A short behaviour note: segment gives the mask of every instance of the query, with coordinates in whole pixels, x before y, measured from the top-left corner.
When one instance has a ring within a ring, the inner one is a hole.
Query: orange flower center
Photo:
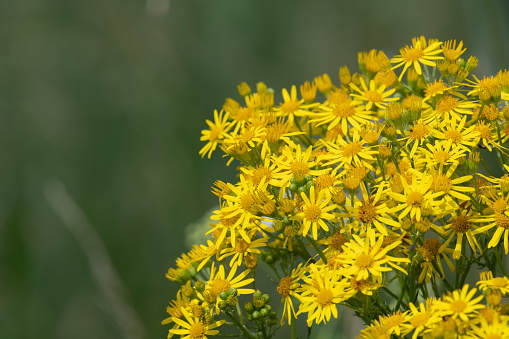
[[[310,221],[315,222],[319,220],[321,216],[321,210],[319,206],[315,204],[311,204],[313,205],[309,205],[304,211],[305,218]]]
[[[411,48],[407,47],[400,50],[400,51],[402,58],[407,62],[411,62],[418,61],[424,54],[422,49],[421,48],[409,47]]]
[[[422,123],[417,123],[417,124],[413,126],[412,130],[409,135],[410,137],[411,138],[415,140],[420,139],[427,137],[430,133],[428,128],[426,124]]]
[[[452,230],[456,233],[464,233],[471,229],[472,225],[472,224],[469,220],[468,216],[464,215],[460,215],[453,220],[452,225]]]
[[[416,192],[412,191],[407,195],[407,199],[406,200],[408,205],[411,206],[421,206],[423,202],[423,196],[420,192]]]
[[[362,269],[367,269],[372,267],[374,263],[374,259],[368,254],[363,253],[356,258],[355,265]]]
[[[324,307],[331,304],[333,299],[333,294],[330,290],[326,289],[322,289],[317,295],[317,302],[320,306]]]
[[[368,202],[364,201],[363,201],[362,205],[359,207],[357,216],[363,223],[368,224],[372,223],[377,217],[378,215],[376,211],[376,207],[369,201]]]
[[[462,300],[455,300],[451,302],[450,306],[450,310],[456,313],[461,313],[466,309],[468,305],[467,302],[466,302]]]
[[[355,141],[351,143],[346,145],[341,148],[343,157],[351,157],[358,154],[362,149],[363,148],[361,143],[359,141]]]
[[[307,164],[300,161],[295,161],[290,165],[290,169],[294,177],[297,182],[301,182],[304,178],[305,175],[309,173],[309,168]]]
[[[191,339],[200,339],[204,337],[205,335],[205,326],[199,321],[192,324],[189,329],[189,335]]]
[[[374,102],[374,103],[382,101],[382,95],[376,91],[372,91],[370,90],[365,92],[365,96],[368,100],[369,101]]]
[[[332,111],[332,114],[338,117],[343,118],[351,117],[351,116],[355,115],[355,107],[349,104],[351,103],[348,102],[343,102],[345,103],[340,103],[335,106]]]
[[[459,131],[455,130],[447,130],[444,134],[444,138],[448,140],[450,139],[451,140],[455,143],[460,143],[462,140],[462,135]]]
[[[424,313],[421,313],[414,316],[410,319],[410,324],[415,328],[422,327],[420,326],[425,326],[430,316]]]
[[[287,276],[287,277],[281,279],[280,283],[277,288],[278,293],[280,294],[283,299],[287,297],[289,295],[292,281],[291,277]]]
[[[448,112],[450,112],[457,108],[458,104],[458,100],[450,95],[446,95],[441,99],[437,102],[436,110],[438,114],[444,114]]]
[[[295,100],[291,100],[293,101],[289,101],[282,104],[280,108],[282,112],[289,114],[289,113],[293,113],[298,110],[300,106],[300,102]]]

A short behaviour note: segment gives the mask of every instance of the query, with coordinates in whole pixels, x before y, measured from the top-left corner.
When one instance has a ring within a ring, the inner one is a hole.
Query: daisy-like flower
[[[455,86],[451,87],[444,83],[443,80],[439,79],[426,85],[426,87],[424,90],[425,98],[424,96],[423,102],[426,102],[431,98],[439,97],[440,98],[442,94],[447,93],[457,87]]]
[[[428,143],[426,144],[426,148],[422,148],[421,150],[423,157],[418,158],[416,161],[417,164],[425,163],[428,167],[438,167],[442,168],[449,165],[455,164],[457,165],[460,159],[465,156],[465,152],[462,147],[454,145],[446,141],[440,140],[435,140],[434,144]]]
[[[299,294],[297,296],[301,302],[297,315],[304,313],[308,313],[307,323],[309,328],[313,322],[318,323],[330,321],[331,317],[337,318],[338,314],[337,308],[337,304],[352,297],[353,293],[348,287],[348,283],[347,279],[340,280],[340,275],[336,272],[330,271],[326,268],[318,270],[316,265],[312,264],[309,271],[309,276],[302,277],[305,282],[298,290]]]
[[[331,203],[331,196],[327,190],[321,190],[318,194],[318,196],[315,195],[315,187],[311,186],[309,195],[309,199],[305,193],[300,193],[303,201],[302,211],[290,219],[297,220],[303,220],[302,236],[306,237],[311,227],[314,240],[318,240],[318,229],[320,228],[325,231],[329,231],[329,227],[324,220],[333,221],[335,218],[334,214],[328,213],[336,207],[335,203]]]
[[[474,317],[478,310],[484,308],[484,305],[478,303],[483,299],[482,295],[472,299],[478,289],[474,288],[469,291],[469,285],[465,284],[461,290],[456,290],[443,297],[443,300],[439,300],[435,301],[433,309],[441,316],[449,316],[455,319],[459,318],[463,321],[468,322],[470,318]]]
[[[505,197],[497,195],[493,197],[486,197],[488,204],[491,208],[491,212],[473,220],[475,221],[488,223],[485,225],[480,227],[472,233],[474,234],[485,233],[492,228],[496,226],[496,230],[492,236],[488,244],[488,249],[497,246],[502,238],[503,236],[505,254],[509,254],[509,205],[508,203],[509,195]]]
[[[255,253],[257,254],[261,253],[259,248],[267,245],[268,238],[262,237],[248,242],[241,238],[235,241],[235,247],[231,247],[229,246],[222,250],[220,255],[219,260],[222,260],[228,257],[232,256],[230,263],[230,267],[234,265],[241,266],[243,260],[245,256],[251,253]],[[256,230],[250,231],[251,238],[255,235]]]
[[[263,181],[273,186],[277,186],[279,182],[275,177],[277,171],[277,167],[275,163],[271,161],[271,157],[268,157],[263,160],[263,163],[258,164],[256,167],[250,166],[243,166],[239,169],[244,173],[247,178],[252,181],[254,186],[257,186]]]
[[[357,106],[356,103],[350,100],[343,100],[340,102],[335,102],[329,105],[322,105],[319,107],[320,111],[310,115],[311,118],[310,123],[317,123],[316,127],[325,124],[329,124],[326,130],[330,131],[338,125],[343,135],[347,135],[348,131],[348,126],[350,125],[358,129],[360,129],[362,125],[372,120],[374,117],[370,111],[366,111],[363,107]]]
[[[218,258],[219,253],[213,242],[211,240],[207,240],[207,245],[202,244],[198,245],[193,245],[193,247],[189,253],[189,257],[195,262],[200,263],[196,269],[198,272],[208,263],[211,257],[215,256]]]
[[[419,38],[412,38],[412,46],[406,46],[400,49],[400,54],[391,59],[391,63],[396,64],[392,69],[398,68],[404,65],[403,70],[398,79],[401,80],[406,70],[412,65],[418,74],[422,75],[421,65],[436,66],[436,63],[431,60],[439,60],[444,58],[436,55],[443,51],[439,48],[442,43],[438,41],[430,41],[429,46],[426,42],[426,39],[422,36]]]
[[[465,127],[467,117],[466,115],[461,118],[459,122],[455,119],[448,122],[444,122],[439,129],[433,129],[431,132],[433,137],[447,142],[446,148],[450,144],[456,146],[461,146],[463,150],[467,151],[478,144],[480,132],[474,130],[476,125],[472,125],[466,128]]]
[[[416,152],[418,148],[424,141],[432,132],[433,128],[422,119],[417,120],[419,121],[414,122],[414,126],[410,129],[409,136],[406,145],[407,148],[412,142],[412,148],[411,148],[409,157],[413,157]]]
[[[288,117],[288,121],[293,125],[294,120],[294,116],[300,116],[308,114],[310,108],[316,107],[320,103],[305,104],[305,99],[298,100],[297,95],[297,90],[295,85],[293,85],[289,94],[287,90],[283,88],[282,93],[284,101],[279,107],[275,107],[275,111],[279,113],[282,116]]]
[[[389,97],[396,91],[395,87],[386,91],[386,85],[382,84],[377,89],[377,85],[374,80],[370,80],[369,89],[366,85],[363,78],[361,76],[360,81],[361,89],[351,82],[350,87],[359,94],[351,94],[353,97],[362,102],[367,102],[365,105],[365,109],[369,111],[374,105],[379,108],[383,109],[387,104],[391,102],[401,100],[397,97]]]
[[[481,272],[480,275],[481,280],[476,283],[483,292],[490,290],[495,290],[499,291],[503,294],[509,294],[509,280],[506,276],[500,277],[493,277],[493,272],[488,271],[486,272]]]
[[[278,118],[274,123],[267,124],[266,129],[266,133],[262,148],[261,153],[262,158],[265,159],[267,154],[277,154],[280,145],[293,145],[294,143],[291,139],[292,136],[295,136],[305,134],[305,132],[297,131],[292,131],[292,124],[288,121],[285,122],[282,118]]]
[[[216,297],[223,291],[227,292],[231,288],[237,289],[237,295],[248,294],[252,293],[256,290],[248,288],[242,288],[251,283],[255,279],[251,278],[245,279],[246,276],[250,273],[249,269],[245,270],[236,276],[238,266],[232,266],[227,277],[225,271],[225,266],[220,264],[217,270],[214,264],[213,264],[211,269],[210,278],[206,284],[206,289],[210,290]],[[216,313],[219,314],[219,308],[217,307],[217,303],[219,303],[218,299],[216,305]]]
[[[352,240],[343,246],[343,251],[339,256],[339,262],[346,267],[340,272],[346,276],[356,276],[355,280],[367,279],[371,276],[375,278],[381,277],[383,272],[391,271],[394,268],[406,274],[408,273],[397,264],[411,262],[406,258],[398,258],[387,255],[387,253],[401,244],[401,241],[395,241],[382,248],[384,241],[384,237],[380,236],[376,241],[373,229],[367,231],[366,235],[364,239],[354,234]],[[386,266],[389,264],[392,268]]]
[[[463,240],[463,236],[466,236],[473,253],[476,253],[477,248],[482,255],[482,250],[473,233],[476,227],[476,225],[474,221],[476,216],[472,210],[463,210],[456,215],[451,217],[448,224],[443,228],[447,230],[444,235],[448,237],[444,244],[440,248],[440,250],[444,250],[448,246],[452,239],[456,236],[456,244],[454,248],[453,257],[455,260],[459,259],[465,250],[462,248]]]
[[[246,180],[245,176],[240,174],[240,182],[236,187],[228,183],[231,193],[223,197],[226,202],[219,211],[214,211],[214,215],[210,218],[213,220],[220,220],[221,222],[215,226],[213,230],[209,231],[209,234],[216,229],[221,229],[221,234],[216,240],[216,248],[220,247],[226,235],[228,230],[233,234],[239,234],[245,241],[250,242],[250,239],[246,232],[246,228],[251,224],[253,219],[258,219],[256,215],[259,211],[258,196],[263,195],[267,188],[268,183],[263,180],[256,186],[250,180]],[[231,236],[231,244],[234,248],[236,236]],[[270,194],[267,198],[271,198]]]
[[[444,272],[441,260],[441,256],[446,262],[451,271],[454,272],[455,268],[449,257],[449,255],[453,252],[452,249],[440,247],[442,244],[440,240],[436,238],[431,238],[424,240],[422,246],[417,249],[418,254],[417,259],[422,258],[421,269],[421,273],[418,278],[418,282],[422,283],[426,277],[426,282],[428,282],[436,276],[438,276],[441,281],[444,277]],[[433,264],[435,261],[440,271],[441,272],[437,272]]]
[[[325,143],[329,152],[322,160],[326,161],[325,165],[328,165],[340,162],[339,163],[338,167],[343,167],[347,165],[351,166],[356,165],[357,167],[360,165],[373,169],[370,163],[377,159],[373,156],[378,152],[369,146],[364,146],[365,141],[361,139],[358,130],[354,130],[353,135],[349,143],[340,137],[336,143]]]
[[[425,304],[421,302],[418,309],[411,301],[409,304],[410,312],[405,316],[405,320],[409,323],[402,324],[403,329],[402,333],[409,333],[413,331],[412,339],[416,339],[420,335],[430,332],[433,325],[442,321],[442,318],[432,311],[432,300],[427,299]]]
[[[460,121],[464,115],[471,115],[473,109],[478,105],[472,101],[464,100],[460,100],[455,96],[447,94],[440,98],[436,104],[435,109],[430,109],[423,114],[423,120],[428,123],[434,121],[448,121],[453,120]]]
[[[492,339],[500,339],[509,338],[509,326],[507,326],[507,317],[503,317],[496,313],[492,320],[488,322],[484,317],[480,317],[480,322],[474,325],[472,325],[471,334],[464,338],[471,339],[478,339],[483,338]]]
[[[207,119],[206,122],[209,127],[209,130],[203,130],[200,140],[209,142],[198,152],[203,158],[207,153],[209,159],[212,153],[216,148],[219,143],[222,143],[222,141],[226,136],[228,131],[231,129],[232,125],[228,121],[228,113],[224,114],[224,110],[219,113],[215,109],[214,114],[214,122]]]
[[[167,337],[170,338],[174,335],[171,331],[172,330],[180,328],[180,326],[178,323],[174,323],[174,318],[178,318],[180,319],[184,318],[184,313],[183,315],[182,309],[184,309],[188,306],[190,302],[189,298],[182,295],[182,291],[180,288],[177,294],[177,299],[170,302],[170,306],[167,306],[166,311],[171,316],[165,319],[160,323],[163,325],[169,324],[173,322],[174,324]]]
[[[283,314],[281,317],[281,325],[283,325],[285,319],[288,319],[288,324],[291,325],[292,318],[296,318],[295,309],[293,303],[292,296],[296,298],[298,297],[295,291],[300,285],[299,282],[302,278],[303,273],[307,269],[301,262],[297,268],[293,269],[290,275],[285,277],[281,279],[276,291],[281,295],[281,303],[284,303],[284,309]]]
[[[431,175],[424,174],[417,176],[416,172],[412,172],[412,180],[409,184],[406,179],[402,176],[401,184],[402,184],[404,192],[401,194],[393,192],[387,192],[399,205],[393,208],[391,212],[403,211],[397,215],[400,220],[409,214],[411,219],[415,218],[417,222],[421,220],[422,208],[427,207],[434,209],[440,204],[440,201],[436,201],[433,199],[444,194],[441,192],[434,192],[430,189],[433,183],[433,179]]]
[[[313,168],[319,163],[319,159],[312,156],[312,147],[308,147],[306,151],[302,152],[301,145],[294,145],[290,146],[285,146],[282,153],[284,153],[278,157],[272,157],[273,161],[277,164],[279,170],[275,175],[276,178],[280,180],[279,187],[285,187],[290,181],[292,177],[299,183],[303,182],[306,174],[309,174],[313,176],[318,176],[329,171],[328,169],[318,170]]]
[[[448,60],[450,61],[454,61],[458,59],[466,50],[466,48],[462,49],[463,45],[463,41],[458,42],[460,43],[456,47],[456,40],[448,40],[442,45],[442,49],[444,57]]]
[[[209,323],[203,321],[199,318],[193,317],[187,312],[185,308],[182,308],[182,313],[185,317],[185,321],[182,319],[175,317],[171,319],[182,328],[171,329],[170,332],[172,334],[177,334],[181,336],[181,338],[188,339],[204,339],[208,338],[207,335],[211,336],[215,335],[220,332],[214,329],[224,324],[225,320],[220,320],[215,322]]]
[[[370,195],[367,191],[366,185],[362,183],[360,184],[362,195],[362,201],[356,200],[355,199],[354,206],[346,206],[347,213],[339,215],[345,217],[356,217],[356,220],[361,222],[369,228],[373,226],[383,235],[387,236],[388,234],[386,225],[400,228],[400,224],[392,219],[387,213],[390,209],[381,200],[382,195],[384,192],[384,184],[382,183],[378,188],[376,194]]]

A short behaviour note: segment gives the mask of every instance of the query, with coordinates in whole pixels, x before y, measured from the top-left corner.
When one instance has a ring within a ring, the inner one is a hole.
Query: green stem
[[[307,236],[307,238],[315,249],[319,255],[322,260],[324,264],[327,264],[327,259],[322,251],[319,247],[315,240],[314,240],[312,236]]]
[[[296,327],[295,323],[296,321],[295,317],[292,312],[291,319],[292,322],[291,327],[291,337],[292,339],[296,339]]]
[[[242,324],[237,320],[235,316],[228,312],[225,312],[226,316],[232,321],[237,328],[239,328],[243,334],[245,338],[254,339],[256,339],[256,337]]]
[[[501,256],[499,255],[498,246],[498,245],[494,247],[495,251],[495,256],[498,263],[500,267],[501,271],[506,278],[508,276],[504,266],[502,260]]]

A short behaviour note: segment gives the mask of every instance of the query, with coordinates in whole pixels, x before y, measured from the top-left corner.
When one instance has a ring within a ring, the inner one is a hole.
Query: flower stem
[[[328,263],[327,262],[327,259],[324,254],[321,250],[316,242],[313,238],[312,236],[307,236],[307,238],[318,253],[324,264]]]
[[[256,339],[256,337],[242,324],[237,320],[235,316],[228,312],[225,312],[226,316],[232,321],[237,328],[239,328],[243,334],[245,338],[254,339]]]

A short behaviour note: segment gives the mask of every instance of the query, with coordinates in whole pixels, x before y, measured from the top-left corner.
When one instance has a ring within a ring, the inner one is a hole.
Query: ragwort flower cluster
[[[239,182],[215,181],[212,191],[219,199],[219,208],[214,212],[209,232],[213,240],[196,246],[176,260],[176,268],[170,268],[166,277],[182,286],[167,310],[170,316],[162,324],[173,324],[168,335],[195,339],[213,336],[223,329],[247,338],[271,338],[281,326],[292,326],[295,338],[295,321],[303,318],[309,327],[334,320],[340,307],[351,308],[367,325],[358,338],[509,338],[509,305],[501,301],[509,292],[509,283],[502,255],[509,253],[509,175],[507,143],[509,139],[509,71],[501,71],[493,76],[479,78],[472,74],[478,64],[475,57],[463,58],[463,42],[430,40],[418,37],[391,59],[378,50],[359,53],[359,72],[353,73],[345,66],[340,68],[338,81],[333,82],[327,74],[282,91],[282,100],[276,100],[276,92],[260,81],[254,91],[245,82],[237,87],[243,100],[228,99],[201,135],[206,144],[198,153],[209,156],[219,148],[229,164],[235,162],[239,169]],[[473,266],[485,269],[478,284],[482,293],[464,283]],[[262,292],[256,288],[268,274],[255,274],[263,269],[272,271],[273,282]]]

